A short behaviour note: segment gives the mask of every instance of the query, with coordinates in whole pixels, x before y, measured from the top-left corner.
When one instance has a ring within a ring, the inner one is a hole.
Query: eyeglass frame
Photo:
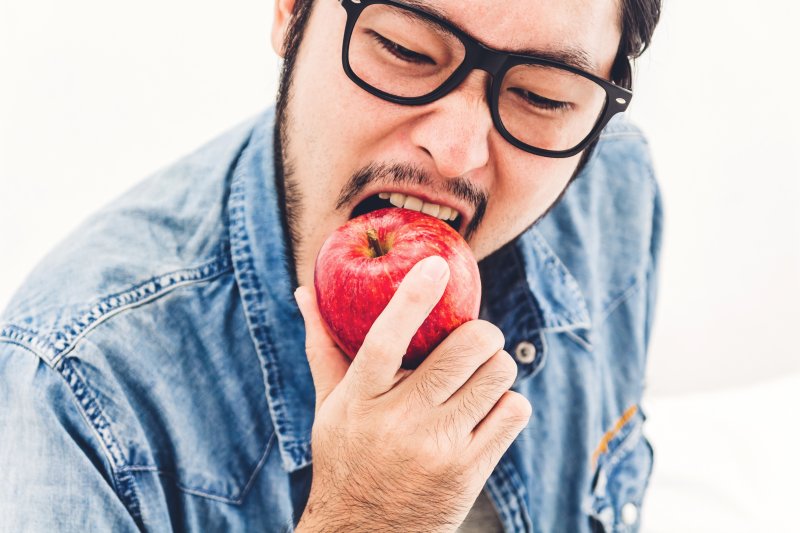
[[[517,148],[532,154],[554,158],[564,158],[573,156],[581,152],[597,137],[613,116],[626,110],[632,97],[632,92],[605,79],[568,64],[546,58],[497,50],[487,46],[466,33],[448,21],[416,7],[393,0],[338,0],[347,13],[342,49],[342,60],[345,73],[354,83],[369,93],[389,102],[405,105],[424,105],[444,97],[461,84],[474,69],[481,69],[491,76],[489,91],[489,107],[494,125],[504,139]],[[446,80],[430,93],[417,97],[404,97],[385,92],[367,83],[352,70],[349,59],[349,51],[352,34],[360,15],[366,7],[379,4],[388,5],[409,11],[442,27],[460,40],[466,50],[463,61]],[[574,147],[566,150],[549,150],[529,145],[514,137],[504,126],[499,112],[499,99],[503,79],[508,70],[519,65],[538,65],[559,68],[586,78],[600,86],[606,93],[605,105],[594,127],[584,139]]]

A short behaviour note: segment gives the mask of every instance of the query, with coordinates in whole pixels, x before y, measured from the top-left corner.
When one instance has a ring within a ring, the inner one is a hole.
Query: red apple
[[[446,259],[450,269],[449,281],[442,297],[414,336],[403,359],[402,368],[416,368],[433,349],[452,331],[465,322],[478,317],[481,292],[480,278],[477,263],[469,246],[458,233],[443,221],[423,213],[403,208],[384,208],[352,219],[332,233],[322,245],[315,263],[314,281],[319,310],[333,338],[351,360],[355,357],[373,323],[387,305],[407,272],[419,261],[429,256],[438,255]]]

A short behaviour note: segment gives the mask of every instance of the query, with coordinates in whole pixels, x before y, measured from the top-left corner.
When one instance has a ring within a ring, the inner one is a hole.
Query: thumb
[[[346,374],[350,361],[339,348],[329,334],[319,312],[314,291],[308,287],[302,286],[295,291],[294,295],[304,320],[306,332],[306,352],[316,392],[316,398],[315,413],[319,411],[321,405]]]

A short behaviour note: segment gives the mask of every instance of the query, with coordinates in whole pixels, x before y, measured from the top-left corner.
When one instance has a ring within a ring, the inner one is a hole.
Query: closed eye
[[[527,102],[538,108],[553,111],[565,111],[570,109],[573,107],[573,103],[549,99],[527,90],[520,88],[511,88],[508,90],[518,95]]]
[[[374,31],[370,31],[373,38],[379,45],[391,54],[402,61],[414,64],[425,64],[436,65],[435,61],[426,55],[415,52],[404,47],[388,39]]]

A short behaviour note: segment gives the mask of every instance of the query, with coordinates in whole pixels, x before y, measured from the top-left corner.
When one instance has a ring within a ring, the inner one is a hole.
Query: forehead
[[[612,63],[619,43],[620,31],[619,0],[398,0],[405,3],[423,9],[448,20],[488,46],[501,50],[516,51],[555,51],[572,50],[582,52],[593,66],[592,70],[599,74],[606,74]]]

